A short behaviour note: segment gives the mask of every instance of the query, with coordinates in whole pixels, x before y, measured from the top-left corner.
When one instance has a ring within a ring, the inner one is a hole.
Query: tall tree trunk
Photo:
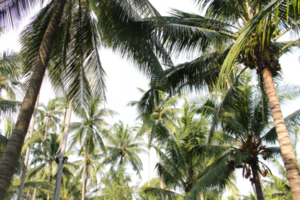
[[[263,190],[258,172],[259,169],[258,168],[256,165],[252,165],[251,167],[254,181],[255,188],[257,199],[258,200],[264,200],[264,195]]]
[[[64,131],[63,138],[61,142],[61,149],[59,161],[58,167],[58,171],[56,177],[56,182],[54,194],[53,200],[57,200],[59,199],[61,183],[63,168],[63,163],[65,154],[66,144],[67,146],[68,131],[70,123],[72,110],[72,99],[69,103],[69,105],[65,116],[64,127]]]
[[[33,196],[33,200],[35,200],[36,196],[37,189],[37,185],[36,184],[34,189]],[[38,149],[40,152],[41,148],[41,143],[39,143],[38,145]],[[35,168],[36,166],[36,162],[34,166]],[[32,180],[32,179],[31,178],[31,180]]]
[[[41,44],[35,67],[34,67],[33,71],[28,88],[19,113],[16,124],[6,148],[0,161],[0,200],[4,200],[17,164],[24,141],[30,122],[33,113],[36,100],[38,95],[48,62],[50,58],[51,51],[62,15],[66,0],[56,0],[55,3],[52,15]]]
[[[50,190],[51,192],[50,188],[48,189],[47,200],[50,200]],[[52,175],[50,175],[50,186],[52,183]],[[52,163],[51,166],[51,170],[50,168],[51,172],[49,173],[52,173]]]
[[[147,135],[148,135],[148,187],[150,187],[150,136],[149,131]]]
[[[88,142],[87,140],[85,149],[84,162],[83,170],[82,185],[82,198],[80,199],[84,200],[85,196],[85,189],[86,187],[85,182],[87,163],[86,164],[87,160],[87,152],[88,146]]]
[[[293,200],[300,200],[300,176],[296,159],[293,149],[284,120],[281,110],[278,98],[274,84],[272,75],[271,71],[267,68],[265,68],[262,73],[264,81],[265,87],[269,100],[269,102],[276,130],[277,133],[283,160],[287,174],[287,178],[288,178],[291,189]]]
[[[205,200],[204,197],[203,190],[200,194],[200,200]]]
[[[24,168],[22,174],[21,182],[18,195],[17,200],[21,200],[26,176],[28,165],[29,160],[29,156],[31,145],[31,141],[29,141],[26,151],[26,153],[24,163]],[[34,126],[36,117],[36,114],[34,114],[31,122],[30,133],[29,140],[31,140],[33,135],[34,130]],[[36,109],[39,101],[39,97],[37,97],[37,101],[36,102],[35,107]]]
[[[163,175],[160,175],[160,189],[164,189],[163,179]],[[158,149],[161,150],[161,140],[158,140]],[[159,157],[159,164],[161,164],[162,166],[162,161],[160,155],[158,155]],[[162,194],[161,196],[161,200],[164,200],[164,196]]]
[[[48,189],[47,200],[50,200],[50,188]]]

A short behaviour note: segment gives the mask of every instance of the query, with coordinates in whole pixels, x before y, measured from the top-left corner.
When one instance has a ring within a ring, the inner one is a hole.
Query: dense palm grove
[[[169,16],[161,16],[148,0],[51,0],[46,2],[35,0],[2,0],[0,4],[0,30],[16,27],[23,16],[32,11],[32,6],[42,5],[39,11],[21,33],[21,52],[4,52],[0,58],[0,110],[4,129],[0,136],[0,199],[39,199],[56,200],[95,199],[114,200],[125,199],[162,200],[169,199],[204,200],[223,199],[234,200],[259,199],[300,199],[300,176],[296,150],[300,128],[300,109],[283,118],[280,105],[288,105],[299,98],[299,86],[287,84],[283,78],[279,60],[281,56],[299,48],[299,3],[294,1],[240,0],[195,0],[196,5],[205,12],[203,16],[173,9]],[[99,52],[100,46],[108,47],[133,63],[150,80],[149,88],[138,88],[141,93],[140,99],[133,99],[127,104],[137,109],[136,125],[131,127],[121,121],[109,125],[108,120],[119,112],[106,107],[105,67],[114,66],[102,66]],[[39,96],[44,76],[48,78],[57,95],[46,104],[39,103]],[[155,169],[148,168],[148,182],[136,183],[142,180],[143,165],[150,164],[150,149],[158,153]],[[238,176],[248,180],[247,187],[252,189],[249,195],[240,195],[236,181]],[[180,64],[174,64],[172,58],[179,55],[196,58]],[[295,37],[284,42],[281,37],[289,33]],[[150,173],[155,170],[156,178],[150,179]],[[23,101],[15,100],[19,94],[23,95]],[[144,156],[148,154],[148,163],[144,163]]]

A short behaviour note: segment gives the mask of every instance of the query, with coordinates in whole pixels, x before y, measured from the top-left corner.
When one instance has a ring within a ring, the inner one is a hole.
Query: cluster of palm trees
[[[63,133],[60,151],[46,152],[48,146],[60,148],[55,143],[58,139],[50,131],[56,132],[58,104],[52,102],[37,118],[33,116],[21,185],[23,188],[30,152],[35,127],[39,129],[38,146],[34,152],[40,158],[47,157],[48,168],[44,172],[53,171],[43,175],[42,170],[30,173],[30,177],[38,176],[47,180],[51,186],[54,176],[59,180],[55,187],[55,196],[59,196],[60,185],[67,186],[61,175],[64,171],[65,155],[68,132],[73,132],[71,146],[80,145],[77,155],[84,155],[81,198],[87,197],[85,193],[89,178],[93,178],[90,163],[99,156],[110,155],[102,163],[112,165],[111,172],[106,178],[107,182],[124,183],[127,187],[122,194],[126,194],[130,191],[123,164],[129,162],[138,173],[141,169],[141,163],[138,157],[140,143],[130,134],[131,129],[120,123],[110,132],[101,116],[113,114],[111,110],[99,109],[99,102],[101,98],[105,99],[105,71],[101,64],[98,46],[103,45],[111,48],[134,62],[137,67],[151,79],[150,88],[139,101],[129,103],[137,106],[142,124],[136,135],[146,134],[148,138],[148,148],[155,147],[159,155],[157,169],[160,175],[159,188],[147,187],[143,192],[156,198],[202,198],[212,190],[220,191],[232,181],[232,172],[237,168],[243,168],[243,175],[255,185],[255,192],[258,199],[264,198],[260,175],[265,176],[271,172],[260,158],[267,159],[281,152],[293,200],[300,199],[300,176],[297,162],[290,136],[299,122],[299,111],[297,111],[284,120],[279,103],[285,98],[291,99],[299,94],[297,90],[285,86],[286,93],[281,96],[276,90],[276,82],[281,76],[282,71],[279,61],[280,56],[291,51],[299,46],[298,26],[299,18],[299,10],[297,1],[264,1],[248,0],[235,2],[219,0],[196,0],[198,6],[206,10],[204,16],[173,10],[170,16],[162,17],[148,0],[89,0],[54,0],[47,3],[24,30],[21,37],[22,48],[20,56],[8,62],[5,54],[1,60],[1,84],[7,85],[9,79],[16,79],[15,70],[9,66],[17,60],[21,62],[25,81],[26,94],[22,103],[3,100],[3,111],[19,109],[16,124],[1,156],[0,167],[0,199],[4,199],[16,171],[30,122],[34,112],[42,82],[46,72],[54,88],[66,94],[64,108],[66,112],[62,127]],[[39,2],[28,0],[1,1],[1,22],[12,22],[23,14],[29,5]],[[181,115],[176,108],[178,95],[185,91],[196,91],[208,93],[210,97],[202,106],[192,103],[185,103]],[[172,54],[192,54],[198,56],[196,59],[177,65],[172,62]],[[82,119],[80,123],[70,125],[71,109]],[[288,33],[296,35],[296,39],[282,42],[281,37]],[[250,83],[257,76],[244,74],[253,69],[258,74],[255,88]],[[59,164],[57,174],[53,172],[54,159]],[[279,147],[267,147],[268,143],[279,143]],[[111,146],[105,146],[101,134],[105,137]],[[270,127],[270,117],[274,118],[274,128]],[[46,185],[48,199],[51,193],[50,187]],[[41,167],[42,160],[35,160],[36,164]],[[134,144],[131,151],[123,148]],[[106,190],[106,194],[113,194]]]

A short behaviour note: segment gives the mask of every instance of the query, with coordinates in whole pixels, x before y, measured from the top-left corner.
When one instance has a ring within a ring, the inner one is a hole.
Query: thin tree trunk
[[[163,175],[160,175],[160,189],[164,189],[163,179]],[[161,140],[158,140],[158,149],[161,150]],[[162,161],[160,155],[158,155],[159,157],[159,164],[161,164],[162,166]],[[164,200],[164,196],[162,194],[161,196],[161,200]]]
[[[28,165],[29,160],[29,156],[31,145],[31,141],[29,141],[26,151],[26,153],[24,163],[24,168],[22,174],[21,182],[18,195],[17,200],[21,200],[23,190],[26,176]],[[36,118],[36,114],[34,114],[31,122],[30,133],[29,140],[31,140],[33,135],[34,129],[35,120]],[[37,97],[37,99],[35,107],[36,109],[39,101],[39,97]]]
[[[36,196],[37,188],[36,184],[34,189],[33,196],[33,200],[35,200]],[[41,150],[41,143],[39,143],[38,146],[38,150]],[[35,168],[36,166],[36,162],[34,166]]]
[[[288,133],[281,110],[278,98],[274,84],[271,71],[267,68],[265,68],[262,73],[264,81],[265,87],[269,100],[269,102],[276,130],[277,133],[283,160],[287,174],[287,178],[288,178],[291,189],[293,200],[300,200],[300,176],[296,159],[290,139]]]
[[[33,200],[37,199],[36,198],[36,195],[37,187],[35,186],[33,194],[33,198],[32,196]]]
[[[26,197],[26,200],[28,200],[29,199],[30,191],[29,189],[28,189]]]
[[[48,189],[47,200],[50,200],[50,188]]]
[[[204,197],[203,190],[200,194],[200,200],[205,200]]]
[[[60,23],[64,7],[66,3],[66,0],[57,0],[55,2],[53,12],[50,21],[43,38],[39,51],[35,67],[34,67],[30,82],[24,99],[18,116],[16,124],[6,148],[0,161],[0,200],[4,200],[16,167],[24,141],[30,122],[34,109],[35,104],[42,82],[45,73],[46,67],[49,61],[52,47],[55,39],[58,28],[59,23]]]
[[[150,135],[148,131],[148,187],[150,187]]]
[[[258,200],[264,200],[263,188],[262,187],[259,176],[258,171],[258,170],[257,166],[253,165],[254,166],[251,166],[254,182],[255,188],[257,199]]]
[[[69,103],[69,105],[65,116],[64,127],[64,133],[63,138],[61,142],[61,149],[59,161],[58,168],[58,172],[57,172],[55,189],[54,194],[53,200],[57,200],[59,199],[61,183],[63,168],[63,162],[65,154],[66,144],[67,146],[68,131],[70,123],[72,110],[72,99]]]
[[[85,196],[85,189],[86,185],[85,184],[86,170],[87,154],[88,145],[88,141],[87,140],[85,149],[84,162],[83,170],[82,185],[82,198],[80,199],[84,200]]]

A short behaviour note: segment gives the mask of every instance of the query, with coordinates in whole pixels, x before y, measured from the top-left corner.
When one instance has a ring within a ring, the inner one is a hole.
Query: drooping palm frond
[[[294,138],[296,136],[292,135],[296,133],[290,129],[294,126],[292,125],[299,125],[300,123],[300,110],[298,110],[285,117],[284,120],[289,131],[290,137]],[[271,143],[276,143],[274,142],[278,141],[278,137],[276,131],[275,126],[269,130],[262,138],[264,140]]]
[[[171,200],[173,199],[177,199],[178,197],[182,197],[182,195],[173,191],[167,190],[168,189],[163,189],[151,187],[146,187],[148,188],[145,188],[142,192],[146,193],[148,195],[152,195],[157,198],[161,198],[161,196],[162,196],[166,198]]]
[[[41,3],[44,1],[38,0],[2,0],[0,3],[0,28],[4,28],[2,27],[9,28],[17,28],[24,17],[29,14],[37,3]]]

